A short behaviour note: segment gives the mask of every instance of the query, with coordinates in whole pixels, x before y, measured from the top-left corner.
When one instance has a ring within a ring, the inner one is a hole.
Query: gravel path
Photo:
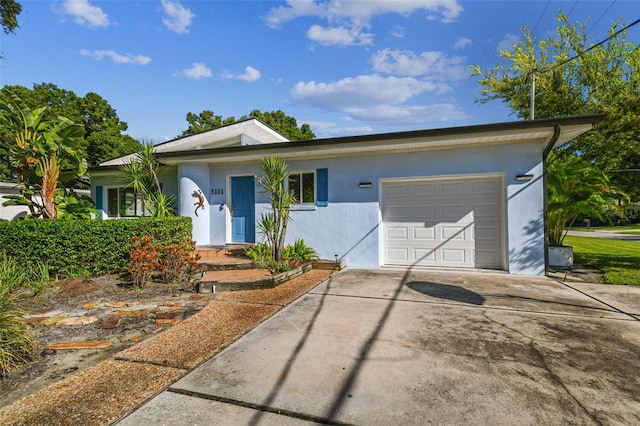
[[[108,359],[4,407],[0,408],[0,423],[5,426],[16,425],[108,425],[118,420],[186,374],[191,370],[216,354],[270,316],[328,278],[334,272],[327,270],[312,270],[303,275],[272,289],[220,293],[200,312],[164,332],[116,354]]]

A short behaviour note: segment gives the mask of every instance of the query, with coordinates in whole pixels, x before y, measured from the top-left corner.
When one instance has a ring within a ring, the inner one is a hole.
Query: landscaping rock
[[[58,326],[67,326],[86,325],[91,324],[97,321],[97,317],[93,316],[82,316],[80,317],[70,317],[62,319],[51,325]]]
[[[108,347],[113,344],[109,341],[71,341],[69,342],[60,342],[48,345],[46,349],[61,350],[66,350],[89,349],[99,349]]]

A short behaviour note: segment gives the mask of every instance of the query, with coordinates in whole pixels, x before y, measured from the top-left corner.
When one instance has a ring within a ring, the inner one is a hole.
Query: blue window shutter
[[[103,209],[103,186],[96,186],[95,189],[95,205],[96,209],[101,210]]]
[[[317,169],[316,173],[317,185],[317,190],[316,205],[320,207],[328,206],[328,171],[327,167],[322,169]]]

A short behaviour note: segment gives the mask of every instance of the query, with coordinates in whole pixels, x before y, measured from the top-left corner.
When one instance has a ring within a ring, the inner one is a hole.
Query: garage
[[[504,269],[504,180],[502,175],[474,175],[450,177],[382,181],[383,264],[387,266],[419,266]]]

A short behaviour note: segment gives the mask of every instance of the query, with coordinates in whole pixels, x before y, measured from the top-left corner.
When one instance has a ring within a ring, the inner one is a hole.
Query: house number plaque
[[[213,188],[215,189],[211,189],[212,196],[213,195],[223,195],[224,193],[224,189],[222,188]]]

